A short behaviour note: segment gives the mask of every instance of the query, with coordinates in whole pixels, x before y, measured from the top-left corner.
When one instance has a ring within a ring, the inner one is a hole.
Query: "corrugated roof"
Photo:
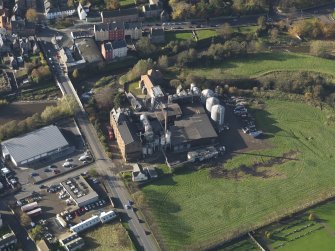
[[[20,162],[51,151],[68,146],[68,143],[60,131],[57,127],[58,126],[50,125],[21,136],[7,140],[1,143],[2,148],[6,148],[8,152],[16,162]]]
[[[174,146],[178,144],[200,139],[209,138],[214,138],[218,136],[211,123],[203,107],[199,104],[193,104],[191,105],[183,106],[182,108],[183,114],[181,119],[175,121],[173,126],[169,129],[171,129],[172,140],[171,141]]]

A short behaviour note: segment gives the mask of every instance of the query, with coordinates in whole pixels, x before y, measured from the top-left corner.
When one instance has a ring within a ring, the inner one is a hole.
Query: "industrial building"
[[[87,182],[84,178],[83,176],[79,175],[68,179],[60,183],[60,184],[69,195],[74,202],[75,202],[78,207],[81,207],[96,201],[99,199],[99,196]]]
[[[145,107],[138,109],[133,96],[130,100],[134,108],[134,112],[127,109],[112,110],[110,116],[111,126],[115,133],[118,145],[122,155],[126,161],[133,160],[152,155],[157,151],[161,149],[172,152],[179,152],[188,151],[193,148],[213,145],[217,143],[218,137],[218,132],[221,132],[220,127],[224,126],[225,107],[221,104],[217,94],[208,88],[202,91],[193,84],[187,89],[183,90],[181,86],[177,88],[176,94],[170,95],[165,95],[159,85],[163,82],[162,74],[156,70],[149,70],[146,75],[142,75],[139,83],[139,87],[146,96],[146,100],[151,101],[144,104]],[[145,179],[141,172],[135,171],[133,174],[133,180],[140,181]],[[136,158],[129,158],[132,154]]]
[[[10,160],[16,166],[28,166],[33,163],[39,161],[50,161],[57,158],[65,156],[71,153],[75,150],[74,146],[70,146],[60,131],[57,126],[51,125],[42,128],[15,138],[14,138],[1,142],[2,155],[5,160]]]
[[[125,110],[121,110],[120,108],[117,110],[113,109],[110,113],[110,124],[114,131],[115,136],[120,150],[123,158],[126,161],[138,160],[141,157],[142,149],[140,138],[138,134],[136,133],[136,129],[133,124],[129,119],[130,117]]]

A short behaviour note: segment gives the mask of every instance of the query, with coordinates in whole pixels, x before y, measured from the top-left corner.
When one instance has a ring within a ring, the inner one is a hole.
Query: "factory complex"
[[[218,133],[224,124],[225,108],[212,90],[206,89],[202,91],[192,83],[190,88],[185,90],[177,87],[177,93],[172,95],[165,95],[159,85],[162,78],[160,72],[156,70],[149,70],[147,75],[142,75],[139,86],[143,94],[148,96],[150,102],[147,102],[140,111],[138,109],[113,109],[110,113],[110,124],[113,129],[122,156],[125,161],[135,162],[144,157],[152,155],[157,151],[163,149],[173,153],[187,151],[191,149],[206,146],[218,144]],[[132,94],[132,98],[131,103],[138,103],[133,101],[134,97]]]

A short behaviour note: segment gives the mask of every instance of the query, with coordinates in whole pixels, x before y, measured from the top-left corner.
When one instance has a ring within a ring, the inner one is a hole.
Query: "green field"
[[[119,0],[121,6],[123,6],[135,4],[134,0]]]
[[[151,209],[158,227],[158,236],[169,250],[191,250],[225,240],[234,235],[272,221],[278,217],[303,208],[309,204],[335,194],[334,180],[335,170],[333,154],[335,150],[335,126],[326,126],[326,113],[306,104],[296,102],[268,100],[264,110],[255,110],[255,115],[258,127],[267,133],[269,148],[260,152],[253,152],[249,154],[237,155],[225,164],[225,169],[232,170],[242,164],[249,166],[257,162],[263,162],[276,157],[280,157],[289,152],[294,153],[289,159],[283,159],[283,164],[260,168],[258,176],[242,173],[238,179],[230,178],[211,178],[209,169],[203,169],[199,171],[186,171],[159,180],[143,188],[148,204]]]
[[[165,33],[167,43],[171,41],[177,41],[188,40],[192,40],[192,32],[190,31],[177,32],[173,31],[169,31]]]
[[[83,250],[108,251],[112,250],[129,251],[133,251],[134,249],[131,241],[126,231],[120,223],[109,223],[98,227],[93,230],[88,232],[84,234],[83,238],[85,241],[85,245]]]
[[[271,225],[267,227],[262,231],[269,231],[273,233],[272,239],[266,239],[268,248],[269,247],[276,249],[280,247],[280,250],[287,251],[293,250],[302,251],[312,251],[316,250],[333,251],[335,244],[335,201],[331,202],[308,211],[307,213],[299,217],[294,218],[285,223]],[[313,221],[309,221],[307,216],[311,213],[313,213],[317,216],[317,220]]]
[[[129,83],[128,86],[128,91],[132,92],[133,95],[137,96],[142,94],[141,89],[139,87],[138,81],[134,81],[136,82]]]
[[[197,30],[196,33],[198,37],[199,41],[200,40],[208,38],[215,37],[217,34],[216,30]]]
[[[213,78],[214,75],[216,79],[231,77],[254,77],[275,71],[311,71],[324,73],[334,75],[335,64],[334,60],[320,58],[302,54],[292,53],[264,53],[252,55],[238,59],[227,60],[220,64],[209,68],[197,68],[189,69],[186,71],[195,75],[209,78]]]

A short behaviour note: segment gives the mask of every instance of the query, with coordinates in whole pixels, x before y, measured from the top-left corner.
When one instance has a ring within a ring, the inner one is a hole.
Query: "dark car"
[[[59,174],[60,172],[60,170],[54,170],[54,172],[53,170],[54,174]]]

